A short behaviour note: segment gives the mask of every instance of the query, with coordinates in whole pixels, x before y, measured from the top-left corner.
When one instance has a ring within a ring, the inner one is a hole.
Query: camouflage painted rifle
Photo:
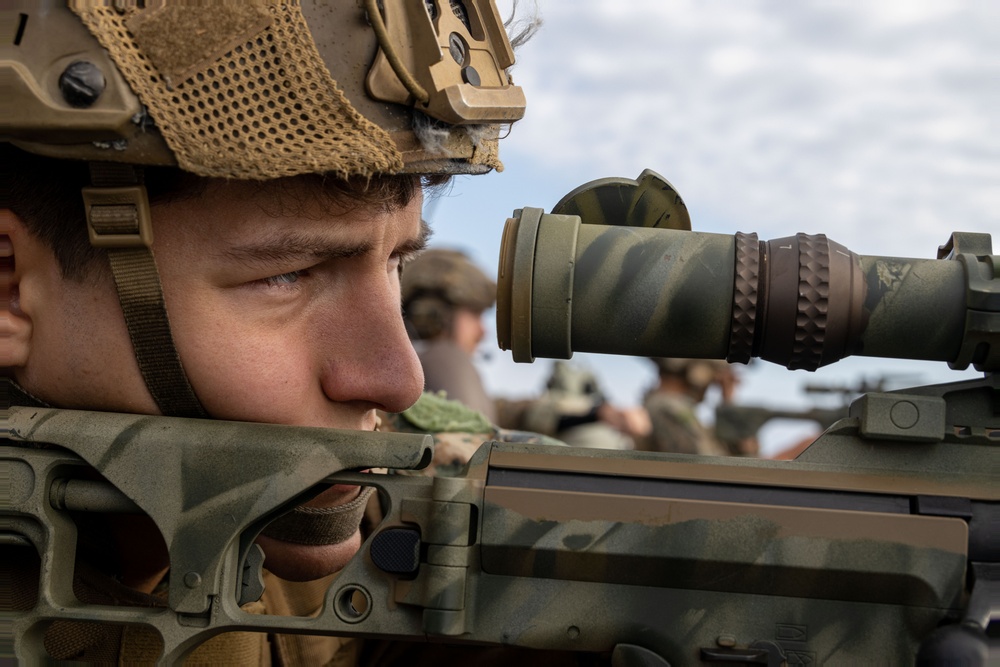
[[[794,463],[484,443],[461,477],[446,478],[356,473],[363,468],[418,469],[430,460],[430,437],[28,408],[10,410],[0,451],[0,545],[39,552],[41,580],[37,602],[11,620],[17,655],[28,663],[43,655],[42,632],[55,619],[142,625],[163,638],[162,662],[175,663],[200,642],[224,630],[258,630],[561,649],[604,654],[615,665],[789,664],[909,664],[919,652],[929,665],[966,655],[971,665],[996,660],[996,642],[986,632],[1000,611],[1000,498],[996,449],[1000,436],[998,261],[982,238],[955,237],[955,256],[947,262],[847,257],[851,283],[846,306],[830,298],[827,333],[835,346],[800,346],[799,318],[793,316],[787,340],[772,340],[789,299],[782,285],[757,277],[754,288],[770,292],[760,313],[746,304],[736,310],[746,330],[730,334],[735,273],[740,273],[731,236],[727,256],[712,234],[576,224],[571,246],[546,236],[580,221],[527,208],[508,227],[501,271],[501,342],[514,341],[516,358],[600,348],[649,356],[790,356],[789,365],[828,363],[835,355],[879,353],[977,364],[983,379],[864,396]],[[248,615],[239,605],[259,595],[260,554],[252,541],[263,525],[328,481],[376,486],[384,499],[386,518],[334,582],[317,617]],[[71,592],[77,530],[68,511],[145,512],[157,523],[171,554],[169,609],[85,606]],[[661,221],[649,201],[680,202],[664,182],[645,178],[577,192],[628,208],[612,215]],[[908,312],[914,289],[934,311],[931,317]],[[576,293],[554,313],[550,287]],[[712,307],[724,302],[724,314],[700,321]],[[945,322],[959,299],[960,322]],[[814,270],[791,273],[806,285]],[[893,347],[900,327],[911,336]],[[89,481],[95,468],[107,483]],[[657,294],[643,292],[658,278]]]

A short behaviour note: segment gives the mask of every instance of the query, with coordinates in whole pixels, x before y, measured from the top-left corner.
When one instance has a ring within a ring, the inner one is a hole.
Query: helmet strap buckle
[[[145,187],[140,184],[120,187],[86,187],[82,189],[89,237],[91,246],[105,248],[151,248],[153,240],[151,218],[148,198]]]

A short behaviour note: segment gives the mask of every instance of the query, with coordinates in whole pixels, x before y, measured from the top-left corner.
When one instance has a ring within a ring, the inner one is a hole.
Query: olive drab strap
[[[52,407],[23,388],[12,378],[5,377],[0,379],[0,410],[5,410],[13,406],[38,407],[43,407],[47,408]]]
[[[261,531],[263,535],[287,542],[309,545],[319,545],[338,544],[349,538],[357,531],[369,500],[375,491],[374,487],[363,487],[355,499],[343,505],[325,508],[318,508],[299,506],[275,520]]]
[[[147,193],[141,182],[141,168],[122,163],[91,162],[90,167],[92,187],[82,188],[91,245],[106,249],[120,302],[141,374],[160,411],[166,416],[197,417],[207,416],[192,388],[183,369],[172,338],[161,286],[152,250],[152,228]]]

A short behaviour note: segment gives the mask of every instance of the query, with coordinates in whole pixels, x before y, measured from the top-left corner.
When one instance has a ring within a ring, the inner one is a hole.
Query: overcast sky
[[[858,253],[932,258],[952,231],[994,232],[994,251],[1000,253],[1000,75],[1000,3],[899,0],[873,2],[666,0],[539,2],[544,28],[519,51],[513,75],[526,92],[529,111],[501,144],[504,173],[459,179],[449,194],[427,204],[425,211],[436,231],[432,245],[462,248],[494,275],[503,223],[515,207],[532,206],[548,209],[573,187],[604,176],[636,177],[648,167],[668,178],[687,202],[694,230],[727,233],[756,231],[764,240],[801,232],[824,233]],[[748,370],[741,397],[747,403],[808,405],[796,387],[806,381],[841,381],[882,372],[916,374],[925,382],[953,379],[945,364],[889,364],[855,359],[808,376],[760,363]],[[595,369],[615,403],[636,403],[652,381],[652,364],[639,360],[577,354],[575,359]],[[480,365],[493,392],[509,395],[536,394],[548,369],[545,364],[517,368],[490,338]]]

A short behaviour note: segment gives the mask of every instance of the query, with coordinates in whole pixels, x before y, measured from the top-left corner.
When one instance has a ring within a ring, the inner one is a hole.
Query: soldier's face
[[[398,265],[424,244],[419,195],[406,207],[392,211],[361,209],[346,212],[304,190],[312,185],[292,181],[282,186],[283,202],[250,183],[213,184],[199,197],[153,207],[154,249],[176,347],[195,392],[211,416],[223,419],[367,430],[375,428],[377,408],[399,413],[417,401],[423,385],[422,370],[402,325]],[[27,234],[8,211],[5,220],[15,256],[6,355],[17,379],[29,392],[58,407],[157,414],[157,408],[141,377],[110,275],[103,272],[84,282],[64,281],[52,253]],[[269,563],[288,562],[290,578],[313,578],[336,569],[358,547],[357,535],[348,544],[311,547],[265,545]],[[333,487],[310,504],[336,505],[356,496],[358,489]]]
[[[311,194],[293,180],[282,188],[282,200],[250,183],[211,184],[202,196],[153,207],[154,249],[176,347],[194,390],[211,416],[224,419],[370,430],[375,426],[375,408],[398,413],[418,399],[423,375],[401,321],[398,264],[423,244],[419,195],[407,207],[391,211],[358,209],[346,212]],[[140,375],[109,274],[81,284],[60,280],[55,267],[31,271],[32,258],[16,258],[25,275],[19,283],[19,307],[32,321],[30,348],[18,376],[29,390],[56,406],[158,413]]]
[[[452,340],[469,355],[474,355],[485,334],[485,330],[482,321],[482,312],[464,308],[457,308],[453,310],[452,321]]]

